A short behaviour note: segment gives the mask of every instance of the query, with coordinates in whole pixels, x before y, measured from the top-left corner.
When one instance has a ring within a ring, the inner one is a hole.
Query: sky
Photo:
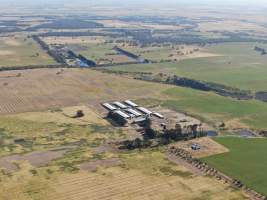
[[[39,3],[46,4],[67,4],[75,2],[78,3],[92,4],[92,5],[96,4],[97,5],[130,5],[151,4],[163,4],[167,5],[182,4],[192,4],[196,5],[200,4],[205,5],[227,5],[231,6],[232,5],[253,6],[262,6],[266,7],[267,5],[267,0],[74,0],[76,1],[70,0],[0,0],[1,3],[18,4],[41,4]]]

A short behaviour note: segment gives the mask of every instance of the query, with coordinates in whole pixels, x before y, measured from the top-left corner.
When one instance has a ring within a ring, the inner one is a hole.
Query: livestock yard
[[[265,200],[267,195],[267,178],[265,174],[267,123],[267,70],[267,45],[266,12],[252,10],[248,12],[234,8],[217,11],[213,8],[195,7],[175,8],[127,6],[110,8],[97,5],[82,6],[70,3],[61,7],[47,6],[46,10],[39,9],[41,5],[31,7],[23,6],[16,8],[12,5],[1,8],[0,23],[0,200],[138,200],[142,199],[169,200],[177,199],[186,200],[246,200]]]

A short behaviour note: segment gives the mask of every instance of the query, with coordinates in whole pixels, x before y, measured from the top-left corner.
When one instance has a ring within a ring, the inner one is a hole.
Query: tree
[[[84,114],[82,110],[78,110],[76,113],[75,118],[79,118],[84,116]]]

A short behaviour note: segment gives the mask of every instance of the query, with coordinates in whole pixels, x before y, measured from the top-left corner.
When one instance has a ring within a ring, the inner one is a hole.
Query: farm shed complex
[[[125,125],[128,123],[135,123],[142,122],[148,118],[152,117],[152,115],[158,118],[163,119],[163,115],[159,114],[160,113],[150,111],[146,108],[138,106],[137,104],[130,100],[127,100],[122,103],[123,102],[116,101],[112,103],[103,103],[102,105],[107,111],[108,109],[108,117],[115,121],[116,122],[121,125]]]

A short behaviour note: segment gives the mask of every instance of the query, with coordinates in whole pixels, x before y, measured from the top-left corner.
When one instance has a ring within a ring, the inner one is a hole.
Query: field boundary
[[[175,146],[171,146],[167,151],[170,155],[177,156],[188,164],[193,168],[197,170],[207,176],[211,176],[216,178],[217,180],[222,182],[225,184],[229,184],[232,188],[241,190],[247,195],[248,195],[251,200],[266,200],[267,198],[267,197],[262,194],[259,193],[250,188],[245,185],[240,181],[232,178],[212,167],[211,167],[206,163],[205,163],[199,159],[195,158],[187,151],[183,149],[174,147]]]
[[[53,68],[79,68],[77,67],[69,67],[65,65],[31,65],[27,66],[12,66],[8,67],[4,66],[5,67],[0,67],[0,72],[3,71],[8,71],[23,70],[38,69]]]

